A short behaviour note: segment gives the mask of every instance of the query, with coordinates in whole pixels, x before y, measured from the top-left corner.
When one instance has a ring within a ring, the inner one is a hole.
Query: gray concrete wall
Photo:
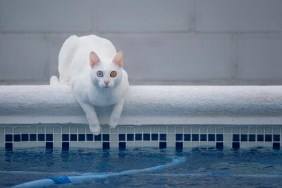
[[[64,40],[71,34],[82,35],[95,34],[110,39],[118,49],[123,51],[125,55],[125,68],[129,74],[130,82],[136,84],[282,84],[282,0],[276,0],[78,0],[0,0],[0,84],[37,84],[48,83],[50,75],[58,75],[57,66],[57,58],[59,50]]]

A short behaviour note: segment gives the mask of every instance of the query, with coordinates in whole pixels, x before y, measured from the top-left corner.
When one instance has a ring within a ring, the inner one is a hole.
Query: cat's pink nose
[[[108,80],[104,80],[105,85],[108,85],[110,81]]]

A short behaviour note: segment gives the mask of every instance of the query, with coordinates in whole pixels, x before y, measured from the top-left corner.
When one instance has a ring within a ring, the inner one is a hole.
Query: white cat
[[[60,76],[59,81],[60,84],[71,84],[76,99],[84,111],[88,121],[91,132],[96,135],[100,134],[100,124],[94,106],[103,106],[114,105],[110,119],[109,124],[111,128],[115,128],[118,124],[123,108],[125,100],[129,87],[128,77],[127,73],[123,68],[123,56],[122,52],[117,52],[114,46],[109,40],[93,35],[80,37],[70,36],[64,43],[59,54],[59,72]],[[51,77],[51,84],[54,82]]]

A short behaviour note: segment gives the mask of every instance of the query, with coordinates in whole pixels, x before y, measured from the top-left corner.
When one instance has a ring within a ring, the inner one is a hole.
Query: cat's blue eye
[[[99,77],[103,77],[103,72],[101,71],[97,71],[97,76]]]

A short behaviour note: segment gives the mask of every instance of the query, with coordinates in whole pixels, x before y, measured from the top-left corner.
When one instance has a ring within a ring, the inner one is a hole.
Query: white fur
[[[73,89],[74,94],[77,100],[86,114],[90,129],[96,135],[100,133],[100,124],[94,106],[103,106],[114,105],[109,123],[110,127],[115,128],[118,124],[128,90],[129,86],[127,73],[123,68],[113,63],[113,61],[117,55],[116,49],[111,42],[106,39],[93,35],[80,37],[70,36],[64,43],[59,54],[59,71],[60,75],[59,82],[61,84],[71,84]],[[90,64],[90,52],[95,52],[97,55],[100,62],[92,68]],[[99,70],[103,71],[104,75],[103,77],[97,77],[97,71]],[[117,77],[113,78],[110,75],[111,71],[117,71]],[[52,78],[52,83],[53,85],[56,79]],[[105,80],[109,81],[108,85],[105,84]]]

